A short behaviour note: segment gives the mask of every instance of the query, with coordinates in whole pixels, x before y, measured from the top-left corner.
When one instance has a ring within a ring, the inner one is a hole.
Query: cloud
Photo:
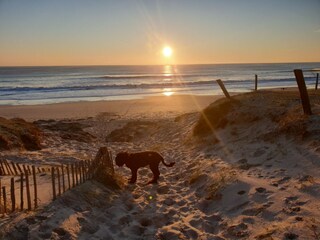
[[[313,32],[320,33],[320,29],[318,29]]]

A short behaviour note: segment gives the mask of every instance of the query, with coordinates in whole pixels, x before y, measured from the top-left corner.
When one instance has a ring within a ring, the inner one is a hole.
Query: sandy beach
[[[0,106],[0,113],[1,117],[10,118],[22,118],[31,121],[42,119],[42,120],[53,119],[76,119],[92,117],[102,113],[111,113],[126,116],[137,116],[145,114],[164,113],[166,114],[172,112],[175,114],[181,114],[187,112],[199,111],[201,110],[215,100],[222,96],[206,96],[184,95],[174,95],[172,96],[146,97],[141,99],[129,100],[100,101],[86,102],[60,103],[55,104],[33,105]]]
[[[107,146],[113,156],[122,151],[135,152],[149,150],[157,151],[163,156],[166,162],[175,161],[176,165],[170,168],[160,165],[161,174],[158,184],[145,185],[152,176],[150,169],[146,168],[139,170],[137,184],[127,184],[120,190],[114,190],[94,181],[89,181],[65,193],[55,201],[50,200],[49,174],[43,176],[42,181],[42,196],[41,207],[36,211],[16,213],[1,218],[0,235],[2,239],[190,239],[320,239],[320,150],[319,146],[320,118],[320,98],[317,92],[310,92],[313,116],[303,115],[298,92],[292,89],[284,91],[261,91],[236,95],[231,102],[221,96],[186,96],[155,97],[137,100],[71,103],[33,106],[0,106],[0,116],[7,118],[23,118],[34,123],[43,133],[41,140],[42,150],[30,151],[16,149],[1,151],[0,156],[12,162],[22,162],[48,166],[93,159],[100,146]],[[115,167],[115,171],[125,179],[131,175],[128,168]],[[68,124],[80,126],[66,131]]]

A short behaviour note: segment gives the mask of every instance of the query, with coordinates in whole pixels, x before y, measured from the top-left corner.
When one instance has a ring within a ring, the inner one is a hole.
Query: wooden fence
[[[312,113],[309,99],[308,92],[306,86],[305,80],[303,75],[303,71],[300,69],[297,69],[293,70],[297,83],[300,94],[300,96],[304,112],[307,115],[311,115]],[[229,93],[221,79],[216,80],[216,81],[220,87],[224,94],[226,98],[231,99],[231,97]],[[257,91],[258,87],[258,75],[255,75],[255,89],[253,90]],[[317,90],[318,89],[319,73],[317,73],[316,78],[315,90]]]
[[[39,201],[38,194],[39,190],[48,192],[51,187],[52,191],[51,200],[54,200],[65,192],[81,184],[90,179],[92,179],[95,173],[96,169],[106,166],[113,171],[113,167],[112,156],[105,146],[99,149],[99,150],[94,160],[88,161],[88,160],[70,164],[63,164],[59,166],[43,167],[37,167],[33,165],[25,165],[9,162],[5,159],[0,160],[0,175],[5,177],[7,181],[2,181],[5,179],[0,179],[0,216],[20,211],[36,209],[39,205]],[[51,175],[51,184],[44,186],[39,185],[39,175]]]

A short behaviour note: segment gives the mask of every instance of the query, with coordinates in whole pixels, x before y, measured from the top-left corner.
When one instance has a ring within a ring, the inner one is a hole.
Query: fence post
[[[11,178],[10,190],[11,204],[12,208],[11,209],[13,213],[15,210],[15,202],[16,204],[15,197],[15,189],[14,178]]]
[[[75,163],[75,171],[76,183],[77,187],[79,185],[78,172],[78,165],[79,164]]]
[[[71,189],[70,174],[69,167],[69,163],[67,166],[67,173],[68,185],[68,189]]]
[[[219,80],[216,80],[223,92],[225,96],[229,99],[231,98],[229,94],[222,81],[223,80],[217,79]]]
[[[32,166],[33,179],[34,185],[34,208],[36,209],[38,207],[37,200],[37,188],[36,175],[36,171],[35,166]]]
[[[56,168],[57,172],[58,186],[58,196],[61,196],[61,187],[60,174],[59,167]]]
[[[53,200],[57,199],[56,198],[55,182],[55,180],[54,167],[52,167],[51,170],[52,182],[53,196]]]
[[[75,187],[75,177],[74,164],[71,165],[72,179],[72,187]]]
[[[65,185],[65,180],[64,167],[62,163],[61,168],[62,174],[61,172],[62,176],[62,180],[63,194],[66,190]]]
[[[311,115],[312,113],[310,105],[309,98],[304,78],[303,73],[301,69],[295,69],[294,72],[299,89],[301,100],[303,107],[304,113],[307,115]]]
[[[24,202],[23,189],[23,173],[21,173],[20,176],[20,208],[22,212],[23,209]]]
[[[259,75],[255,74],[255,91],[257,91],[258,87],[258,76]]]
[[[316,81],[315,90],[319,89],[318,88],[319,74],[318,72],[317,74]]]

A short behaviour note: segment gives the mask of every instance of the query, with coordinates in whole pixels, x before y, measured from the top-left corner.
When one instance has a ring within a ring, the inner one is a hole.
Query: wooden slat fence
[[[55,200],[65,192],[83,183],[88,180],[92,179],[97,168],[105,167],[107,166],[113,172],[112,156],[105,146],[99,149],[99,150],[94,160],[84,160],[80,162],[71,164],[63,164],[58,166],[44,167],[32,165],[21,164],[10,162],[5,159],[0,159],[0,187],[0,217],[14,212],[28,210],[28,211],[36,209],[39,205],[40,201],[38,194],[40,192],[47,192],[51,187],[52,191],[51,200]],[[46,186],[41,185],[40,177],[46,175],[52,179],[46,183]]]

